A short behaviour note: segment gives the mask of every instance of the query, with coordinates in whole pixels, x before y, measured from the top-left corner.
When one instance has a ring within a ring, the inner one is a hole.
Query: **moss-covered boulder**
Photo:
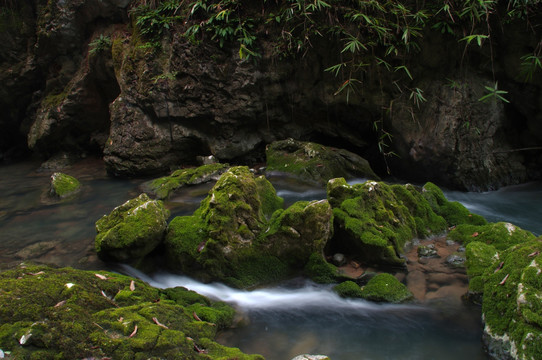
[[[363,298],[361,288],[358,284],[353,281],[345,281],[333,287],[333,291],[339,295],[340,297],[347,298]]]
[[[482,272],[477,286],[483,289],[482,313],[485,324],[484,333],[484,340],[491,356],[497,359],[538,359],[542,353],[542,304],[540,300],[542,296],[542,238],[512,246],[498,254],[499,259],[493,262]],[[474,242],[468,246],[473,247]]]
[[[405,263],[401,256],[405,243],[416,236],[420,237],[444,231],[446,227],[446,221],[435,213],[427,201],[422,195],[422,190],[411,185],[390,185],[380,182],[368,181],[362,184],[348,185],[343,178],[329,180],[327,187],[327,197],[333,208],[336,235],[333,240],[334,246],[349,255],[368,263],[395,265],[401,265]]]
[[[202,202],[200,208],[191,216],[176,217],[169,225],[166,241],[166,248],[169,265],[204,280],[221,280],[238,287],[244,287],[281,280],[293,272],[303,269],[312,254],[316,253],[323,258],[323,249],[332,234],[332,211],[327,201],[298,202],[287,209],[283,210],[283,200],[277,196],[274,188],[263,176],[255,177],[247,167],[233,167],[224,173]]]
[[[134,263],[140,260],[158,246],[163,240],[167,225],[169,214],[161,201],[150,199],[146,194],[142,194],[136,198],[130,200],[114,209],[109,215],[105,215],[96,222],[97,235],[95,239],[95,248],[99,256],[103,259]]]
[[[445,219],[449,226],[455,226],[460,224],[483,225],[487,224],[487,221],[480,215],[472,213],[464,206],[461,203],[447,200],[444,194],[440,188],[431,182],[427,182],[423,187],[423,196],[429,203],[434,212]]]
[[[289,173],[294,175],[304,180],[324,184],[330,179],[339,177],[350,178],[360,178],[379,179],[379,177],[375,174],[366,160],[355,154],[346,150],[333,148],[310,142],[304,142],[291,139],[287,139],[269,144],[266,149],[267,167],[267,172],[275,171]]]
[[[536,237],[530,232],[522,229],[510,223],[501,222],[497,223],[492,223],[484,225],[475,225],[463,224],[456,227],[449,233],[448,237],[453,240],[460,242],[465,245],[466,245],[474,241],[492,245],[495,249],[500,251],[508,248],[511,246],[527,242],[534,239]]]
[[[75,178],[69,175],[60,172],[56,172],[51,175],[50,191],[49,192],[51,196],[56,197],[63,199],[69,197],[78,193],[81,189],[81,185],[79,181]]]
[[[397,303],[405,302],[413,299],[413,295],[404,284],[403,284],[392,275],[387,273],[382,273],[373,277],[365,286],[361,288],[361,297],[367,300],[378,302]]]
[[[332,209],[327,200],[320,200],[318,201],[299,201],[284,210],[276,211],[270,221],[270,226],[265,232],[259,246],[267,252],[281,259],[292,267],[303,267],[308,261],[312,253],[322,254],[325,246],[333,233],[332,221],[333,215]]]
[[[281,262],[269,256],[260,258],[254,250],[258,238],[266,228],[267,220],[275,210],[282,208],[283,200],[277,196],[273,187],[264,177],[255,178],[247,167],[233,167],[223,174],[192,216],[176,217],[169,225],[166,241],[167,253],[170,266],[181,269],[185,272],[201,278],[224,280],[231,277],[238,278],[241,264],[247,262],[257,267],[252,261],[258,259],[268,267]],[[246,265],[253,270],[259,272],[256,268]],[[270,267],[269,276],[274,272]],[[284,271],[279,269],[279,274]]]
[[[104,271],[94,272],[77,270],[69,268],[55,269],[45,266],[21,265],[14,270],[0,272],[0,348],[11,353],[12,357],[18,359],[72,359],[95,358],[134,359],[161,358],[174,359],[264,359],[257,355],[247,355],[234,348],[227,348],[212,341],[219,329],[232,324],[233,309],[223,303],[217,303],[185,289],[180,288],[163,290],[153,288],[141,281],[125,276]]]
[[[208,164],[193,168],[180,169],[173,172],[168,176],[159,178],[146,183],[143,186],[144,191],[159,199],[166,199],[177,190],[186,186],[202,184],[211,181],[215,181],[229,168],[229,164],[214,163],[212,164]]]

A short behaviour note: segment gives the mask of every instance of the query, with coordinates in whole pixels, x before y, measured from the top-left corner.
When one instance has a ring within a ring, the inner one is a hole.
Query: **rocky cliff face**
[[[137,4],[130,0],[54,1],[35,0],[29,4],[3,5],[2,10],[3,31],[0,36],[9,48],[0,58],[2,80],[0,106],[4,111],[0,123],[4,129],[0,152],[3,158],[26,137],[26,147],[46,158],[62,151],[80,154],[91,152],[103,155],[110,173],[126,176],[157,174],[179,166],[195,163],[197,156],[213,155],[221,161],[246,163],[264,160],[264,146],[273,141],[291,137],[349,149],[369,159],[373,168],[383,172],[389,166],[394,176],[435,181],[454,187],[470,189],[486,189],[540,178],[541,151],[542,131],[539,119],[541,112],[541,79],[536,77],[525,86],[518,78],[519,60],[525,49],[536,47],[536,40],[528,36],[526,29],[513,29],[514,38],[496,38],[501,56],[491,72],[484,52],[475,52],[465,59],[461,50],[431,33],[425,38],[415,69],[416,87],[423,88],[427,102],[418,107],[405,95],[398,95],[391,83],[380,87],[368,80],[359,94],[347,102],[343,95],[334,96],[338,80],[322,70],[338,62],[331,45],[323,37],[303,58],[283,60],[272,57],[271,42],[263,33],[260,40],[263,57],[256,62],[240,60],[237,50],[205,41],[197,45],[191,43],[182,35],[186,29],[180,23],[165,34],[160,43],[149,46],[129,21],[130,9]],[[379,138],[372,126],[393,103],[393,111],[387,111],[385,126],[393,137],[390,148],[400,156],[386,163],[376,149]],[[493,86],[494,76],[509,93],[510,105],[500,101],[478,102],[486,86]],[[107,47],[96,49],[96,41],[101,36],[111,41]]]

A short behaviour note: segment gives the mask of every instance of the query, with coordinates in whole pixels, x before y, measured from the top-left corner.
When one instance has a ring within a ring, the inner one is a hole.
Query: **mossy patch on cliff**
[[[11,351],[13,358],[30,359],[51,359],[100,358],[109,357],[127,359],[152,358],[185,359],[220,359],[225,352],[238,359],[263,359],[259,356],[245,355],[237,349],[225,348],[212,342],[217,330],[230,325],[233,317],[233,309],[225,304],[212,302],[208,299],[184,289],[155,289],[143,282],[129,277],[104,271],[94,272],[65,268],[57,269],[45,266],[21,265],[14,270],[0,272],[0,349]],[[196,349],[205,350],[201,355]]]

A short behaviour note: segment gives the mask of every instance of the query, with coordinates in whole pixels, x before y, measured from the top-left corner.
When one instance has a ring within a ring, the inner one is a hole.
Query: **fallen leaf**
[[[131,291],[135,291],[135,283],[133,279],[130,284],[130,289]]]
[[[474,232],[471,236],[472,237],[476,237],[480,234],[478,232]]]
[[[54,307],[56,308],[62,306],[66,303],[66,300],[65,300],[58,302]]]
[[[121,317],[118,319],[118,322],[122,322],[124,319],[125,318]]]
[[[207,350],[199,348],[195,343],[194,345],[194,349],[199,353],[207,353]]]
[[[103,275],[96,273],[95,272],[95,276],[102,280],[107,280],[107,277]]]
[[[39,275],[44,274],[44,271],[40,271],[36,273],[28,273],[28,275],[36,276]]]
[[[156,324],[157,325],[165,329],[167,329],[169,328],[165,325],[161,323],[160,323],[156,317],[153,317],[152,319]]]
[[[195,320],[200,321],[202,321],[198,316],[195,311],[194,313],[193,311],[193,316]]]
[[[539,251],[534,251],[534,252],[529,254],[528,257],[531,257],[539,255]]]
[[[132,333],[130,334],[129,338],[131,338],[136,335],[138,328],[138,327],[136,324],[135,327]]]
[[[506,282],[509,276],[509,274],[507,274],[504,278],[499,284],[500,285],[504,285]]]

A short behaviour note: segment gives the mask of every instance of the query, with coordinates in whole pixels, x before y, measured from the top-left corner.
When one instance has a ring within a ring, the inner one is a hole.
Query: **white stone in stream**
[[[304,355],[299,355],[293,358],[292,360],[329,360],[331,359],[327,356],[323,355],[316,355],[302,354]]]

